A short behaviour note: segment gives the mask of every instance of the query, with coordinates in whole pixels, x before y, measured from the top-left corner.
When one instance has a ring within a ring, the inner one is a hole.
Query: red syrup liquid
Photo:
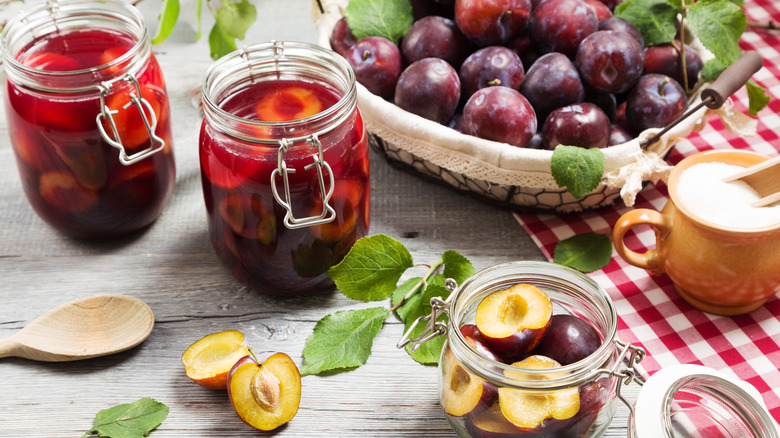
[[[264,292],[279,295],[296,295],[314,291],[333,285],[326,273],[328,268],[341,261],[357,239],[367,235],[369,223],[369,168],[367,141],[362,119],[356,108],[346,121],[320,137],[324,161],[329,164],[335,183],[329,204],[336,212],[336,218],[330,223],[290,229],[284,225],[285,209],[274,197],[271,186],[272,173],[277,167],[279,146],[247,142],[220,132],[204,120],[200,138],[200,157],[203,188],[211,240],[218,256],[235,277]],[[226,112],[244,119],[274,122],[297,120],[317,114],[334,105],[340,97],[322,85],[296,80],[274,80],[250,84],[224,99],[219,105]],[[302,141],[290,148],[284,156],[287,166],[296,172],[289,174],[290,204],[295,218],[318,216],[323,211],[322,196],[316,170],[303,168],[312,163],[316,148]],[[287,123],[275,125],[252,126],[256,138],[277,139],[295,136],[297,131]],[[283,180],[277,176],[275,183],[280,194],[284,196]],[[329,179],[324,169],[326,189],[330,187]]]
[[[168,101],[162,72],[153,54],[134,75],[140,85],[141,97],[149,102],[157,118],[155,134],[165,141],[165,149],[131,165],[123,165],[119,160],[119,151],[104,140],[98,129],[96,117],[100,112],[99,90],[95,88],[81,92],[43,90],[22,85],[9,78],[6,82],[6,111],[11,138],[24,191],[33,208],[43,220],[66,234],[79,238],[95,239],[122,236],[147,226],[156,219],[172,194],[175,176]],[[100,67],[118,58],[133,48],[137,41],[129,35],[108,29],[91,29],[52,33],[34,41],[19,52],[16,59],[26,66],[39,70],[83,74],[84,69],[93,69],[94,84],[109,80],[131,61],[117,61],[114,66]],[[112,88],[104,102],[111,108],[120,112],[113,117],[128,156],[150,147],[149,134],[135,105],[124,111],[122,106],[130,101],[129,93],[135,89],[127,82]]]

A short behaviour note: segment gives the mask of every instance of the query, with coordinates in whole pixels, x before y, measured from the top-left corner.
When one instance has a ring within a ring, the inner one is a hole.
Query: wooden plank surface
[[[154,48],[167,79],[172,111],[177,173],[175,194],[159,219],[148,229],[131,237],[107,242],[84,242],[63,237],[43,223],[31,209],[22,192],[2,107],[0,122],[0,338],[11,335],[51,307],[76,298],[99,293],[122,293],[145,300],[155,313],[155,326],[148,340],[132,350],[104,358],[68,363],[37,363],[21,359],[0,359],[0,437],[77,437],[90,428],[95,414],[101,409],[151,396],[171,407],[169,416],[152,437],[258,436],[258,432],[242,423],[232,411],[225,393],[203,389],[186,378],[179,358],[188,345],[206,334],[225,329],[240,329],[255,348],[286,351],[300,365],[302,348],[316,321],[332,311],[365,307],[365,303],[352,302],[336,292],[291,299],[272,298],[258,294],[234,280],[216,258],[208,239],[197,157],[197,140],[200,118],[189,97],[211,62],[205,37],[195,44],[192,7],[182,7],[182,20],[168,41]],[[353,371],[327,376],[304,376],[301,409],[293,421],[276,434],[281,437],[455,437],[437,401],[437,369],[417,364],[395,346],[403,326],[392,316],[380,333],[367,364]],[[384,233],[401,240],[411,251],[416,262],[432,262],[446,249],[455,249],[470,259],[477,269],[512,260],[542,260],[541,254],[510,213],[395,168],[373,151],[371,157],[371,234]],[[244,43],[271,40],[315,41],[308,0],[257,0],[259,18]],[[625,437],[626,409],[619,405],[618,414],[606,436]],[[151,23],[155,22],[158,3],[145,0],[140,6]],[[9,18],[17,3],[0,10],[3,18]],[[211,22],[206,16],[203,29],[208,30]]]

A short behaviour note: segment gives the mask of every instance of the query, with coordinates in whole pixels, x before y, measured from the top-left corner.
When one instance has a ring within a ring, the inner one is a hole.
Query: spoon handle
[[[0,358],[7,357],[13,357],[17,355],[21,346],[22,345],[15,341],[14,336],[9,337],[0,339]]]

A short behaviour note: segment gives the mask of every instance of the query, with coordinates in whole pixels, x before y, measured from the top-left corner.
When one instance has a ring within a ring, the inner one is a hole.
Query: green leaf
[[[323,373],[321,372],[355,368],[364,364],[370,355],[373,342],[380,330],[386,317],[390,314],[389,310],[381,307],[347,311],[339,311],[325,316],[315,325],[313,333],[307,338],[303,351],[304,362],[301,368],[301,374],[306,375]]]
[[[704,63],[701,73],[702,80],[706,82],[710,82],[715,80],[726,68],[726,66],[715,58],[713,58]]]
[[[673,41],[676,35],[675,23],[677,15],[682,11],[680,5],[673,5],[665,0],[627,0],[615,7],[614,16],[621,18],[633,24],[642,34],[644,40],[645,46],[649,46]]]
[[[357,40],[370,36],[378,36],[386,38],[398,44],[413,23],[412,7],[409,0],[351,0],[346,8],[345,13],[348,24]]]
[[[553,261],[558,264],[568,266],[583,272],[591,272],[604,267],[608,264],[611,258],[612,250],[612,245],[608,237],[603,234],[589,232],[577,235],[559,242],[554,249],[554,257]]]
[[[746,17],[744,11],[737,5],[727,0],[701,0],[691,5],[687,12],[687,18],[689,26],[702,43],[721,63],[729,65],[739,59],[742,52],[739,46],[739,40],[746,26]]]
[[[409,320],[409,315],[421,306],[422,293],[415,293],[408,298],[403,304],[396,309],[396,313],[401,321],[406,322]],[[393,293],[391,302],[393,307],[394,306],[398,305],[413,288],[419,285],[422,280],[422,277],[415,277],[408,280],[396,288]]]
[[[559,145],[554,150],[551,161],[551,174],[560,188],[566,187],[567,191],[577,198],[581,198],[595,189],[599,184],[603,175],[605,164],[605,158],[603,152],[597,148],[584,149],[580,147]]]
[[[195,39],[198,40],[202,37],[202,24],[201,20],[202,12],[202,5],[203,1],[208,1],[206,0],[195,0],[195,4],[196,8],[195,7],[196,23],[196,34]]]
[[[179,0],[163,0],[163,8],[159,17],[159,25],[156,34],[151,41],[152,44],[158,44],[167,39],[176,24],[180,10]]]
[[[757,113],[768,105],[770,98],[766,93],[766,89],[762,87],[751,79],[746,83],[749,100],[749,114],[753,116],[757,116]]]
[[[209,34],[209,45],[212,59],[216,60],[229,53],[237,49],[235,39],[231,37],[222,31],[221,27],[215,24],[212,28]]]
[[[388,236],[380,234],[359,239],[343,260],[328,270],[329,277],[334,280],[337,288],[347,297],[355,300],[366,301],[376,301],[391,297],[402,274],[413,265],[412,257],[408,250],[403,244]]]
[[[448,250],[443,254],[442,258],[444,265],[444,269],[443,274],[445,278],[451,278],[456,281],[459,285],[475,273],[475,269],[469,260],[454,250]]]
[[[214,17],[215,23],[209,35],[209,41],[212,59],[217,59],[237,49],[235,39],[244,40],[247,29],[256,21],[257,13],[255,6],[248,2],[248,0],[242,0],[238,2],[231,2],[224,0],[223,6],[216,10]]]
[[[141,438],[146,436],[159,425],[168,416],[169,408],[165,405],[150,398],[143,398],[133,403],[123,404],[97,412],[93,427],[87,434],[97,434],[101,437],[122,438]]]

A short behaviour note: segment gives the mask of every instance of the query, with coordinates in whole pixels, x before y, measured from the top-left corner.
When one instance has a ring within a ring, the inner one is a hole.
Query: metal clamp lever
[[[274,198],[286,211],[283,224],[289,229],[293,229],[332,222],[336,216],[334,208],[330,206],[329,201],[334,191],[334,178],[331,168],[328,163],[324,161],[321,144],[315,133],[306,140],[317,148],[317,153],[312,156],[314,162],[305,166],[304,170],[316,169],[319,187],[322,194],[322,212],[318,215],[296,219],[292,210],[289,179],[288,174],[295,173],[295,169],[288,168],[283,156],[292,144],[286,138],[281,140],[278,155],[277,167],[271,174],[271,186]],[[278,175],[282,176],[284,191],[284,199],[278,192],[276,181]],[[326,170],[329,178],[329,183],[326,188],[323,172],[323,166]]]
[[[115,122],[113,116],[119,113],[119,110],[112,110],[105,103],[105,98],[116,81],[104,82],[97,86],[100,91],[100,105],[101,111],[96,117],[96,123],[101,135],[106,142],[120,151],[119,160],[124,165],[130,165],[146,158],[164,149],[165,141],[155,134],[157,119],[152,107],[148,101],[141,96],[141,88],[135,77],[131,74],[126,74],[120,80],[133,84],[134,90],[129,93],[130,101],[121,108],[126,111],[132,106],[136,107],[140,113],[144,125],[149,136],[149,147],[132,155],[128,155],[122,141]],[[108,120],[112,135],[108,135],[104,127],[104,121]]]

